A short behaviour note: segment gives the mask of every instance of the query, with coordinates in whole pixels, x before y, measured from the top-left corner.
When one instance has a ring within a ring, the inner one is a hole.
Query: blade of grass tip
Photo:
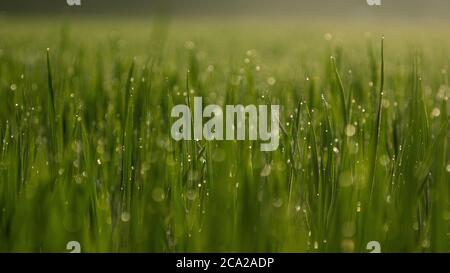
[[[298,140],[298,134],[300,123],[300,114],[302,103],[302,99],[300,98],[297,103],[297,105],[295,117],[295,122],[293,126],[292,127],[292,131],[291,136],[293,139],[291,145],[293,145],[292,149],[291,147],[290,157],[289,159],[291,163],[289,178],[289,187],[288,204],[287,208],[289,213],[291,205],[292,189],[293,180],[295,175],[294,167],[292,166],[296,166],[296,162],[295,153],[297,150],[296,148],[300,146],[299,145]],[[299,152],[300,148],[298,150]]]
[[[332,57],[330,58],[332,63],[335,76],[338,83],[340,100],[342,110],[344,119],[344,131],[347,124],[347,115],[348,115],[346,107],[346,102],[345,97],[343,84],[339,72],[337,68],[336,61],[334,56],[330,56]]]
[[[124,130],[123,135],[123,144],[122,167],[122,185],[124,188],[122,199],[122,213],[121,217],[125,215],[125,219],[127,219],[131,213],[130,209],[131,205],[132,189],[132,183],[134,180],[134,168],[133,166],[135,149],[134,151],[134,138],[133,134],[134,122],[133,118],[134,108],[134,99],[131,94],[127,112]],[[129,219],[124,221],[128,222]]]
[[[190,94],[190,83],[189,79],[190,79],[191,70],[189,68],[186,73],[186,102],[189,108],[192,109],[194,108],[194,105],[191,105]],[[193,157],[197,155],[195,143],[195,139],[194,141],[190,141],[188,145],[184,145],[186,146],[186,154],[187,156],[191,156]],[[194,157],[188,164],[184,177],[184,181],[186,181],[188,176],[189,170],[195,170],[196,168],[196,161]],[[194,132],[195,127],[194,122],[194,117],[195,116],[191,115],[191,132]],[[188,187],[192,186],[192,182],[188,182]]]
[[[56,168],[55,164],[57,155],[57,146],[56,125],[56,121],[55,98],[53,85],[53,81],[51,69],[50,58],[49,53],[50,49],[47,48],[46,56],[47,66],[47,79],[49,96],[48,99],[48,113],[49,135],[50,133],[49,140],[50,144],[48,148],[49,154],[50,172],[52,173],[52,177],[56,177]]]
[[[48,48],[47,47],[46,57],[47,65],[48,79],[47,77],[48,83],[48,88],[50,101],[49,102],[52,112],[50,118],[53,118],[55,113],[54,95],[53,82],[51,69],[49,53],[50,49]]]
[[[135,64],[134,59],[133,59],[128,72],[126,85],[125,94],[125,104],[124,113],[127,114],[128,112],[128,107],[131,93],[131,89],[132,81],[134,70]]]
[[[383,88],[384,90],[384,35],[381,39],[381,68],[380,75],[381,73],[380,84],[380,93],[377,112],[376,120],[375,124],[374,133],[375,138],[374,143],[372,147],[370,163],[371,164],[370,169],[370,173],[369,177],[371,185],[370,196],[369,200],[373,199],[372,198],[374,187],[374,180],[376,164],[377,156],[377,150],[379,139],[381,121],[382,109],[382,101],[384,93]]]
[[[10,122],[6,121],[5,130],[2,143],[2,158],[1,156],[2,161],[4,161],[6,154],[9,142],[8,141],[8,137],[10,133],[9,131],[10,131],[9,123]]]
[[[312,117],[310,110],[307,104],[305,104],[306,110],[308,116],[309,124],[308,141],[311,147],[311,155],[313,167],[314,178],[314,194],[317,194],[321,178],[319,165],[318,158],[317,146],[316,135],[314,128]]]
[[[330,149],[328,149],[328,159],[326,163],[328,165],[324,168],[324,173],[323,175],[325,182],[327,177],[331,183],[330,187],[331,191],[330,196],[325,196],[325,203],[329,197],[330,200],[327,208],[325,223],[326,228],[331,219],[333,207],[335,201],[335,197],[337,189],[336,181],[333,177],[334,175],[333,164],[333,151]],[[324,114],[325,132],[328,132],[325,141],[327,143],[331,142],[334,139],[330,119],[329,120],[328,104],[323,93],[321,95],[322,102],[323,104]],[[322,151],[321,158],[324,158],[324,151]]]
[[[120,187],[124,189],[121,198],[121,213],[120,218],[124,217],[126,222],[129,215],[130,204],[131,184],[132,146],[132,141],[133,115],[134,111],[132,99],[133,95],[131,91],[132,87],[132,80],[134,69],[134,61],[133,59],[128,72],[125,93],[125,103],[123,111],[122,126],[122,153],[121,162],[122,168],[121,179],[121,183]]]
[[[353,74],[351,70],[349,71],[350,81],[350,85],[348,89],[348,94],[346,108],[347,106],[347,119],[348,123],[351,123],[352,117],[352,105],[351,100],[352,102],[354,83],[353,78]],[[347,126],[347,125],[348,124],[344,125]]]

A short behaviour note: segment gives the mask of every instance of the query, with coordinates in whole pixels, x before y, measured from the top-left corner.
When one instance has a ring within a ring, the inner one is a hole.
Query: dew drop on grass
[[[162,189],[158,187],[157,187],[153,189],[152,194],[152,199],[156,202],[162,202],[165,198],[165,194],[163,190],[164,189]]]
[[[439,117],[441,113],[440,114],[440,109],[438,108],[434,108],[432,111],[431,115],[434,117]]]
[[[130,220],[130,213],[126,211],[125,211],[121,213],[121,221],[124,222],[129,222]]]
[[[355,135],[356,131],[356,129],[354,125],[350,124],[348,124],[345,129],[345,132],[348,137],[351,137]]]
[[[81,177],[77,175],[76,177],[75,175],[75,180],[76,184],[81,184],[82,182],[82,178]]]
[[[276,208],[280,208],[282,206],[283,202],[284,201],[280,198],[274,198],[272,202],[272,205]]]
[[[348,187],[352,185],[353,183],[353,178],[351,173],[352,172],[347,170],[340,173],[339,178],[339,185],[342,187]]]
[[[276,79],[274,77],[270,77],[267,79],[267,83],[272,86],[276,83]]]
[[[379,163],[383,166],[387,166],[389,164],[390,160],[389,156],[385,154],[381,156],[379,160]]]
[[[188,180],[191,181],[195,181],[199,180],[199,176],[200,176],[199,172],[195,170],[190,170],[188,174]]]
[[[260,174],[260,176],[265,177],[269,176],[271,173],[272,168],[270,164],[266,164],[262,170]]]
[[[430,246],[430,241],[426,239],[424,240],[423,240],[421,245],[422,245],[423,248],[429,248]]]
[[[387,195],[386,200],[387,203],[391,203],[391,195]]]
[[[195,43],[192,41],[186,41],[185,44],[185,48],[189,50],[193,50],[195,47]]]
[[[324,35],[324,39],[328,41],[332,40],[333,37],[331,33],[325,33]]]
[[[319,247],[319,245],[317,241],[315,241],[314,244],[314,249],[318,249]]]
[[[350,238],[354,236],[356,232],[356,227],[355,222],[351,221],[344,223],[341,228],[341,232],[344,237]]]
[[[191,201],[195,200],[197,196],[197,192],[194,190],[191,189],[187,191],[186,195],[187,199]]]
[[[349,253],[354,251],[355,245],[354,241],[350,239],[343,239],[341,243],[341,248],[342,252]]]

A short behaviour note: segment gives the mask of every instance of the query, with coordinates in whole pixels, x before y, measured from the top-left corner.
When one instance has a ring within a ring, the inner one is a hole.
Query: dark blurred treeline
[[[444,18],[450,15],[450,0],[382,0],[382,6],[376,7],[370,7],[365,0],[125,0],[81,0],[81,7],[70,7],[65,0],[0,0],[0,14],[53,14],[64,13],[87,14],[136,14],[201,15],[246,15],[317,16],[334,16],[361,17],[380,16],[409,18],[434,17]]]

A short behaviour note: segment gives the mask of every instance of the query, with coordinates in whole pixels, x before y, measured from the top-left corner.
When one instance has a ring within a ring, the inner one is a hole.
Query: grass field
[[[369,241],[379,241],[382,252],[450,252],[450,163],[449,148],[450,42],[447,25],[407,25],[333,22],[281,21],[271,24],[266,20],[177,19],[170,20],[104,19],[40,19],[0,18],[0,252],[66,252],[67,241],[79,241],[83,252],[370,252],[365,248]],[[258,141],[174,141],[170,135],[172,106],[192,101],[193,96],[202,96],[205,104],[279,104],[281,108],[281,134],[279,150],[261,153]]]

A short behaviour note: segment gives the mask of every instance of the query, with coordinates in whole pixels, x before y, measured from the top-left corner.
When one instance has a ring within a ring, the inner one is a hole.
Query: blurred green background
[[[450,252],[449,153],[449,51],[448,22],[438,17],[446,10],[444,1],[384,1],[382,7],[367,7],[364,1],[333,1],[269,3],[263,2],[230,3],[223,7],[212,3],[160,5],[163,12],[149,17],[143,3],[108,1],[108,7],[83,0],[82,7],[70,8],[58,1],[58,5],[22,1],[1,4],[0,35],[0,252],[66,252],[67,241],[79,241],[84,252],[365,252],[368,241],[379,241],[383,252]],[[259,141],[174,141],[170,136],[170,111],[173,105],[192,102],[193,96],[203,96],[205,104],[279,104],[282,108],[280,149],[271,153],[259,152]],[[95,16],[104,10],[109,16]]]

